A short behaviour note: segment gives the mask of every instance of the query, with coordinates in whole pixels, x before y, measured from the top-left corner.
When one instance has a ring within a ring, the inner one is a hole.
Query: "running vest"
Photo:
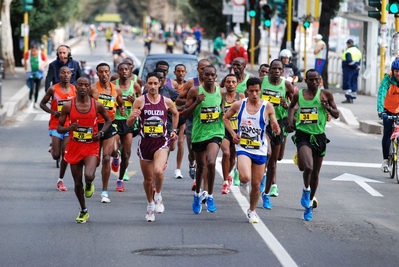
[[[246,83],[247,81],[250,77],[249,73],[248,75],[247,73],[246,76],[243,81],[238,84],[236,88],[236,92],[241,93],[243,93],[244,94],[246,89],[247,89]]]
[[[121,88],[122,94],[122,98],[124,103],[126,115],[124,116],[121,115],[119,107],[117,109],[115,113],[115,120],[127,120],[132,110],[133,103],[127,100],[127,96],[129,95],[133,95],[136,97],[138,97],[134,95],[134,81],[130,81],[130,87],[126,90],[122,90]],[[120,79],[116,79],[118,80],[115,80],[115,83],[118,88],[120,88]]]
[[[238,134],[240,138],[239,144],[235,145],[237,151],[245,151],[253,155],[259,155],[263,156],[267,155],[268,145],[265,129],[269,122],[267,118],[263,118],[267,103],[268,102],[264,100],[260,108],[255,114],[251,114],[247,112],[246,107],[248,98],[244,98],[242,102],[238,114]]]
[[[193,82],[194,86],[200,86],[200,82],[198,77],[194,77],[196,78],[193,78]]]
[[[70,88],[69,92],[67,93],[62,92],[61,88],[59,83],[54,85],[54,93],[51,102],[51,110],[58,111],[56,112],[61,112],[63,105],[67,102],[76,97],[76,89],[74,85],[70,84],[69,88]],[[59,118],[51,114],[50,117],[49,126],[49,130],[56,130],[58,126],[58,124]],[[65,122],[64,126],[69,126],[69,121],[68,118]]]
[[[116,100],[117,94],[116,89],[114,84],[110,83],[109,82],[111,89],[111,94],[109,95],[105,93],[101,87],[99,82],[96,83],[99,95],[97,100],[101,103],[102,103],[111,119],[111,121],[113,121],[115,117],[116,105],[117,107]],[[99,114],[98,122],[101,123],[105,123],[105,121],[103,117]]]
[[[167,128],[167,117],[168,109],[165,103],[164,96],[160,95],[160,99],[157,103],[153,103],[148,99],[148,95],[146,93],[144,96],[145,103],[144,101],[144,106],[139,118],[140,120],[140,136],[143,138],[163,138],[166,136]]]
[[[27,53],[28,53],[28,58],[26,61],[27,68],[27,72],[35,72],[40,70],[40,68],[44,63],[44,61],[42,59],[42,51],[38,50],[38,52],[36,56],[32,56],[31,51],[30,49]]]
[[[211,139],[215,137],[219,137],[222,139],[224,138],[225,132],[224,124],[222,118],[221,105],[222,101],[222,97],[221,92],[219,87],[216,87],[214,93],[208,93],[202,86],[198,86],[198,94],[205,93],[205,99],[195,108],[193,116],[192,143],[200,142]]]
[[[327,120],[327,112],[322,105],[320,97],[320,93],[322,89],[318,89],[318,90],[315,96],[312,100],[305,100],[303,96],[303,89],[298,92],[298,98],[299,96],[298,102],[299,108],[296,113],[296,129],[306,133],[316,135],[325,133],[325,128]]]
[[[70,130],[69,135],[70,137],[69,142],[89,143],[93,142],[93,136],[97,134],[98,130],[97,117],[97,112],[94,98],[90,98],[91,104],[90,110],[86,113],[82,113],[77,110],[76,105],[75,99],[72,99],[71,108],[69,116],[71,123],[78,121],[79,127],[74,131]]]
[[[170,78],[166,78],[166,82],[165,86],[167,86],[171,88],[174,88],[172,84],[172,80]]]
[[[262,99],[267,101],[273,104],[275,111],[277,120],[280,120],[288,116],[288,110],[284,109],[280,104],[282,98],[286,98],[286,94],[285,79],[281,78],[281,82],[277,85],[272,85],[269,81],[268,76],[265,76],[263,80],[261,85],[262,93]]]
[[[230,119],[230,123],[234,131],[237,131],[238,129],[238,113],[235,113]],[[227,112],[231,106],[235,101],[230,102],[232,103],[227,102],[226,97],[225,95],[223,101],[222,106],[223,114],[227,113]],[[236,92],[235,100],[239,100],[239,94],[240,93]]]

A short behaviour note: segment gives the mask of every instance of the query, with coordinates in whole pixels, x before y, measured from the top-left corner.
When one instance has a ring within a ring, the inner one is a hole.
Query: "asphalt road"
[[[134,142],[129,169],[131,180],[125,183],[126,191],[122,193],[115,192],[116,173],[110,176],[110,204],[100,203],[101,176],[99,167],[96,174],[94,196],[86,201],[90,212],[90,221],[82,225],[75,223],[79,208],[73,189],[73,183],[69,168],[65,178],[66,192],[58,192],[55,187],[59,172],[47,149],[49,141],[47,129],[49,116],[40,110],[27,109],[20,112],[14,122],[0,128],[0,201],[0,266],[247,266],[397,266],[399,259],[397,251],[399,211],[397,203],[399,185],[379,170],[381,160],[380,135],[365,134],[338,121],[329,122],[326,132],[330,140],[321,173],[318,194],[319,206],[314,212],[313,222],[305,222],[302,218],[303,209],[300,204],[302,185],[301,173],[291,159],[295,149],[292,140],[288,140],[284,160],[279,163],[277,182],[280,192],[279,198],[272,198],[273,210],[263,210],[259,200],[257,212],[262,222],[256,225],[249,224],[244,213],[249,205],[236,186],[229,195],[221,195],[222,177],[217,173],[214,196],[218,211],[212,215],[204,210],[197,216],[190,210],[194,192],[190,190],[192,181],[188,176],[188,162],[185,154],[183,165],[184,180],[175,180],[174,175],[176,151],[170,154],[169,166],[165,171],[165,180],[162,194],[166,210],[152,223],[145,222],[146,202],[142,184],[143,180],[136,155],[137,138]],[[97,50],[91,55],[87,44],[83,42],[73,50],[73,57],[78,60],[85,59],[92,67],[103,61],[111,63],[111,56],[106,51],[104,42],[100,41]],[[128,48],[140,61],[143,57],[143,45],[137,40],[127,40]]]

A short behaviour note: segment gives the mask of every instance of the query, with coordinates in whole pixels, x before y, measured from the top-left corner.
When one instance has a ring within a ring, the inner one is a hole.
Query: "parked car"
[[[196,77],[198,76],[197,67],[198,63],[198,59],[195,55],[181,54],[151,54],[146,56],[142,63],[140,67],[138,76],[145,82],[147,74],[155,69],[156,63],[161,60],[168,62],[169,66],[169,71],[167,77],[171,79],[175,79],[174,69],[177,64],[183,64],[186,66],[187,74],[185,77],[185,80]]]

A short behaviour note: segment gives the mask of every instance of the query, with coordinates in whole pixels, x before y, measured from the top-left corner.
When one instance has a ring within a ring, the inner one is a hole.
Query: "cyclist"
[[[298,68],[291,62],[292,56],[292,55],[291,51],[287,49],[284,49],[280,51],[279,57],[282,62],[283,62],[284,68],[284,72],[282,76],[286,77],[291,77],[295,76],[298,77],[298,82],[302,82],[303,81],[303,77],[302,77],[300,72]]]
[[[399,85],[399,58],[396,58],[391,65],[391,73],[385,75],[380,84],[378,92],[377,105],[377,111],[380,117],[383,121],[383,131],[382,144],[383,162],[381,166],[381,170],[386,173],[388,172],[388,158],[390,143],[390,137],[392,133],[393,127],[392,121],[388,120],[388,115],[394,115],[399,114],[399,96],[397,93]]]

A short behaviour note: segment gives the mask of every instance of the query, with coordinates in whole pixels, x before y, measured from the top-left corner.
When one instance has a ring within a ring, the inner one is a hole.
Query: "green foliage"
[[[221,0],[206,1],[200,0],[189,0],[189,3],[196,15],[197,19],[194,23],[190,23],[190,25],[194,25],[195,23],[199,23],[205,30],[208,38],[212,38],[217,36],[219,32],[225,32],[226,18],[222,13],[223,5],[223,1]],[[185,18],[189,18],[190,14],[184,12]]]
[[[78,16],[79,6],[79,0],[42,0],[38,1],[35,1],[33,10],[29,12],[30,40],[40,40],[44,34],[48,35],[49,31],[53,30],[71,21]],[[11,4],[11,23],[13,26],[13,32],[14,36],[19,36],[21,31],[20,26],[23,22],[22,1],[13,1]]]
[[[141,25],[143,16],[146,11],[148,7],[149,0],[116,0],[117,11],[121,16],[123,21],[126,21],[133,25]]]

